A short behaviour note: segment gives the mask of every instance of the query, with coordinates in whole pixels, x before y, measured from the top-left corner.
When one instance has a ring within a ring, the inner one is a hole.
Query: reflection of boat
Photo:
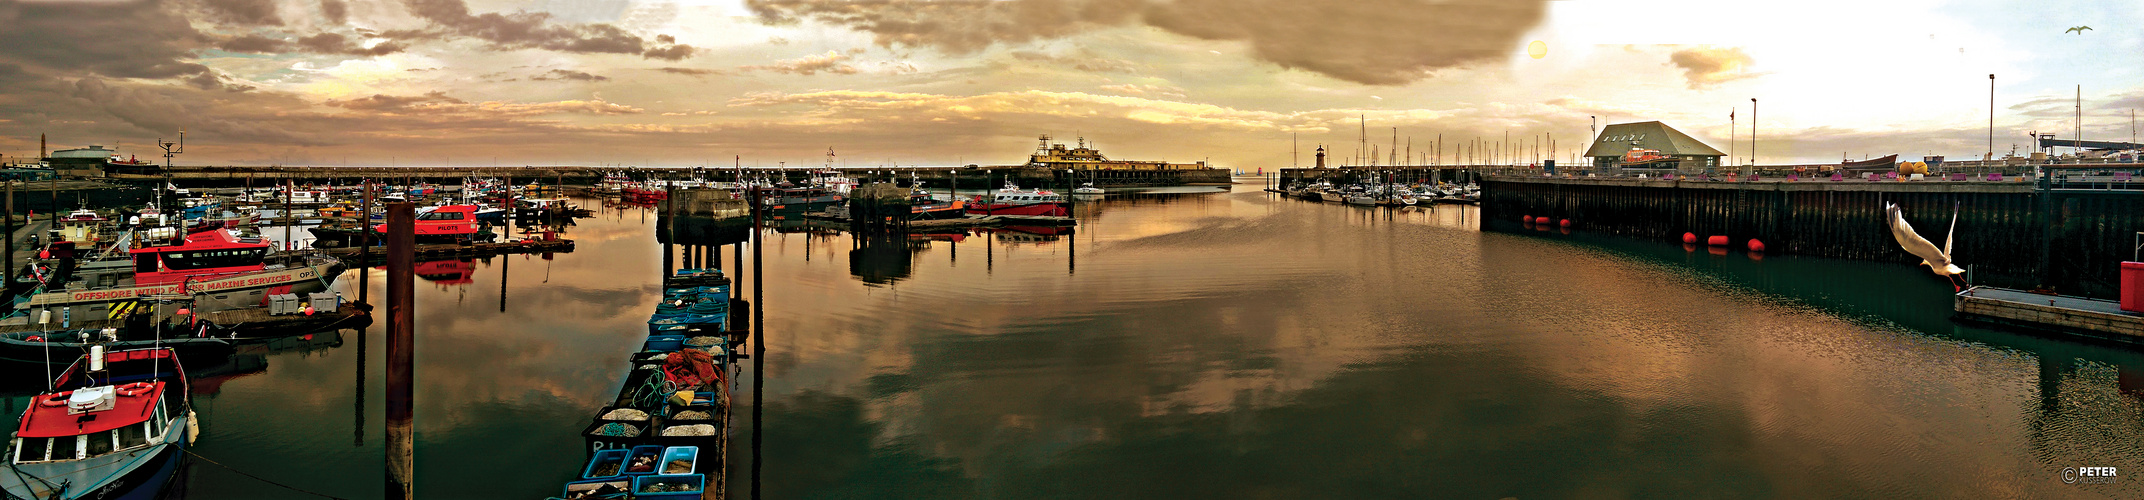
[[[421,262],[414,265],[414,272],[418,277],[440,285],[462,285],[474,282],[475,263],[471,261],[459,260],[442,260],[440,261]]]
[[[167,338],[162,340],[148,339],[105,341],[96,339],[104,334],[97,330],[61,330],[48,332],[13,332],[0,335],[0,361],[36,365],[66,362],[86,351],[90,345],[101,344],[110,349],[127,349],[160,347],[176,350],[186,360],[213,360],[227,357],[235,350],[227,341],[213,338]],[[171,331],[172,335],[182,335],[187,332]],[[85,336],[92,337],[92,342],[83,342]]]
[[[169,487],[183,457],[182,452],[198,432],[190,402],[187,377],[171,349],[137,349],[106,352],[99,348],[79,359],[55,380],[53,389],[34,398],[23,414],[10,455],[11,473],[0,474],[0,488],[12,498],[156,498]]]

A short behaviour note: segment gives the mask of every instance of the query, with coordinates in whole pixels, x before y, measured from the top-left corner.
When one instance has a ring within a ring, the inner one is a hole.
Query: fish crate
[[[620,499],[629,498],[631,482],[628,478],[621,477],[575,481],[566,484],[562,498],[572,500]]]
[[[623,464],[630,453],[630,449],[606,449],[595,452],[594,456],[590,459],[582,474],[580,479],[598,479],[622,477]]]
[[[687,338],[682,335],[651,335],[646,342],[642,350],[645,352],[673,352],[683,348],[683,341]]]
[[[698,457],[700,448],[696,446],[672,446],[666,448],[659,467],[661,474],[667,475],[694,474],[696,470]]]
[[[645,423],[610,422],[598,421],[593,422],[582,433],[588,449],[593,453],[600,453],[607,450],[628,449],[643,444],[650,435],[652,429],[658,429],[661,424],[658,418]]]
[[[659,473],[661,458],[666,447],[659,445],[642,445],[632,447],[621,473],[628,476],[653,475]]]
[[[678,475],[654,475],[635,477],[632,482],[632,493],[634,498],[648,500],[684,500],[700,498],[705,488],[705,474],[680,474]]]

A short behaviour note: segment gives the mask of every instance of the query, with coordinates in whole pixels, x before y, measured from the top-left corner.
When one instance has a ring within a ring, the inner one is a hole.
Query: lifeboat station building
[[[1715,172],[1721,165],[1723,153],[1659,121],[1613,124],[1606,126],[1586,152],[1596,172],[1608,175],[1673,173],[1694,174]],[[1665,156],[1675,158],[1674,161],[1647,162],[1641,166],[1625,165],[1625,159],[1635,150],[1656,150],[1658,153],[1644,152],[1644,156]]]

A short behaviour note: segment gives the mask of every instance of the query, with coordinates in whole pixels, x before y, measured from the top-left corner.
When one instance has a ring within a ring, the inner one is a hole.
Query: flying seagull
[[[2084,31],[2094,29],[2088,26],[2076,26],[2066,30],[2065,33],[2074,32],[2081,35]]]
[[[1946,241],[1942,248],[1937,248],[1933,243],[1917,234],[1914,230],[1903,218],[1901,209],[1896,204],[1886,202],[1885,206],[1888,227],[1894,237],[1905,251],[1924,260],[1921,265],[1928,266],[1934,273],[1952,282],[1955,291],[1963,288],[1959,284],[1965,271],[1955,265],[1950,256],[1951,244],[1954,240],[1957,209],[1955,205],[1951,230],[1946,236]]]

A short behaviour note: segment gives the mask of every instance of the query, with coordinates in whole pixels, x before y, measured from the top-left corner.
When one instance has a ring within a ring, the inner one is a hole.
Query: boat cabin
[[[187,234],[182,243],[174,245],[146,246],[129,251],[134,263],[135,286],[178,283],[192,279],[233,274],[258,272],[265,269],[264,260],[270,244],[259,238],[239,238],[228,231],[219,229]]]
[[[473,235],[478,232],[479,224],[476,217],[477,206],[473,205],[444,205],[416,214],[414,224],[415,236],[460,236]],[[383,233],[387,230],[385,223],[373,226],[373,230]]]

